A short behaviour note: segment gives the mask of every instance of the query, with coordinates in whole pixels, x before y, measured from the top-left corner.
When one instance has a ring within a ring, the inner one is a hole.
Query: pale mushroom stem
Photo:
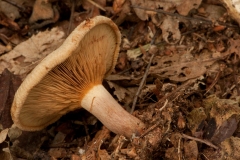
[[[105,88],[100,84],[95,86],[91,89],[89,91],[83,98],[81,102],[81,106],[98,118],[108,129],[117,134],[123,135],[129,138],[133,136],[138,136],[142,133],[144,128],[144,124],[138,119],[129,113],[121,107]]]

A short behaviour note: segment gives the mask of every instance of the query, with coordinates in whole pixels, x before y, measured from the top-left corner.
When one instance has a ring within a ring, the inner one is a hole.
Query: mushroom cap
[[[111,19],[101,16],[96,17],[83,21],[66,39],[62,45],[43,59],[32,71],[25,79],[17,91],[15,95],[11,110],[12,118],[14,122],[20,129],[29,131],[40,130],[59,119],[63,115],[70,111],[74,110],[81,107],[81,101],[84,95],[94,86],[102,83],[104,76],[111,73],[116,63],[118,57],[119,47],[121,40],[121,36],[118,28]]]

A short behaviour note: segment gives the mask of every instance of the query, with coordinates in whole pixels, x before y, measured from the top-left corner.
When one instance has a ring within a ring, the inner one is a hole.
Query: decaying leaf
[[[103,127],[102,130],[101,130],[97,133],[93,139],[87,146],[88,146],[87,151],[87,152],[83,154],[81,158],[84,159],[88,158],[93,159],[97,159],[97,153],[101,146],[104,142],[105,141],[110,137],[110,132],[107,128]],[[101,152],[100,153],[101,155]]]
[[[108,82],[108,83],[110,87],[115,89],[114,94],[114,96],[115,94],[120,102],[125,98],[125,97],[128,91],[124,88],[119,86],[118,85],[113,83],[109,81]]]
[[[33,11],[31,16],[29,20],[30,23],[33,23],[39,20],[42,20],[53,19],[54,15],[54,13],[51,2],[50,2],[47,0],[36,0],[34,5],[33,7]]]
[[[188,127],[191,131],[194,136],[198,137],[202,137],[203,131],[202,132],[204,125],[205,121],[207,118],[207,116],[203,108],[201,106],[200,108],[196,108],[191,111],[187,117],[188,125]]]
[[[6,138],[8,133],[8,128],[5,129],[1,131],[0,132],[0,144],[4,141],[5,141]]]
[[[197,142],[192,140],[190,141],[185,141],[184,144],[184,157],[189,160],[197,160],[198,158],[199,151],[198,150]]]
[[[53,28],[53,29],[38,33],[37,35],[34,35],[26,41],[25,41],[18,45],[11,51],[1,56],[0,57],[0,72],[2,72],[4,68],[8,68],[12,73],[19,75],[23,78],[30,71],[34,68],[39,61],[58,47],[60,46],[63,41],[64,33],[61,28]]]
[[[113,5],[113,10],[115,13],[119,13],[122,9],[122,7],[125,2],[125,0],[114,0]]]
[[[179,28],[179,21],[169,16],[168,16],[162,21],[164,22],[160,25],[160,29],[161,28],[163,33],[162,34],[163,39],[168,43],[171,44],[175,44],[180,40],[181,36]]]
[[[183,0],[181,4],[177,6],[177,11],[182,15],[186,15],[184,16],[188,15],[189,11],[193,9],[197,9],[200,5],[202,1],[203,0]]]
[[[206,110],[209,111],[209,119],[210,117],[209,127],[206,128],[205,131],[206,132],[205,137],[213,142],[218,144],[220,143],[226,139],[232,136],[235,131],[240,120],[240,110],[238,102],[234,100],[226,99],[220,99],[216,97],[212,96],[210,97],[204,101],[205,107]],[[215,127],[212,127],[211,124],[214,124]]]
[[[140,48],[135,48],[137,49],[127,50],[127,53],[128,59],[133,59],[134,60],[139,56],[143,54],[144,53],[142,53]],[[149,44],[145,44],[147,45],[142,46],[142,50],[143,48],[146,52],[147,51],[149,50],[151,45]]]
[[[157,1],[148,0],[144,1],[146,0],[131,0],[132,5],[134,6],[143,7],[147,9],[156,9],[160,7],[161,9],[162,7],[164,11],[168,11],[178,4],[179,4],[179,1],[159,1],[161,0]],[[134,10],[137,15],[140,19],[144,21],[148,19],[149,17],[149,15],[156,14],[156,13],[149,11],[143,10],[145,9],[134,8]],[[180,0],[180,4],[181,2],[183,0]]]
[[[154,61],[158,64],[156,65],[151,67],[149,73],[152,74],[157,75],[157,77],[168,78],[171,80],[181,82],[185,81],[189,79],[196,78],[202,75],[207,71],[207,67],[211,66],[216,60],[217,59],[206,59],[206,60],[199,58],[202,60],[197,60],[192,57],[190,53],[186,54],[182,54],[184,55],[176,54],[172,55],[174,56],[156,57]]]
[[[220,144],[221,150],[217,150],[207,149],[204,150],[203,153],[208,159],[215,160],[236,160],[240,159],[240,138],[232,136],[224,141]]]

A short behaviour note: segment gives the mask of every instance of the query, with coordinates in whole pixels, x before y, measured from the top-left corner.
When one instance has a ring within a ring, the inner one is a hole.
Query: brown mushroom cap
[[[62,46],[43,59],[25,79],[17,91],[15,95],[11,110],[12,118],[15,124],[21,129],[30,131],[43,129],[43,128],[59,119],[63,115],[70,111],[83,107],[91,112],[91,106],[95,106],[93,110],[93,114],[102,121],[104,125],[111,129],[116,133],[124,134],[130,137],[131,133],[125,133],[126,131],[120,131],[124,128],[115,128],[114,124],[108,123],[108,112],[104,111],[96,111],[95,108],[101,108],[99,102],[102,98],[91,97],[92,94],[86,94],[95,88],[96,92],[105,88],[96,86],[101,86],[104,76],[112,72],[118,57],[119,47],[121,40],[120,33],[116,25],[108,18],[101,16],[94,17],[95,18],[82,22],[69,36],[62,45]],[[128,130],[134,129],[130,132],[139,132],[137,128],[141,121],[129,114],[120,106],[118,112],[116,109],[116,116],[121,119],[121,114],[124,114],[131,117],[126,119],[126,123],[129,123]],[[110,103],[111,104],[118,106],[117,102]],[[110,97],[110,101],[114,101],[114,99]],[[104,105],[108,104],[105,100]],[[84,97],[84,103],[81,102]],[[87,102],[89,98],[91,103]],[[115,121],[119,121],[117,118]]]

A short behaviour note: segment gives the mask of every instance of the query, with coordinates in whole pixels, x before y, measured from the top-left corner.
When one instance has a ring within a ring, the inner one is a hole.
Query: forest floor
[[[42,160],[78,160],[82,159],[97,160],[120,159],[147,160],[151,159],[174,160],[235,160],[240,159],[240,84],[240,40],[239,19],[230,12],[224,1],[212,0],[181,0],[177,1],[121,0],[67,0],[63,1],[51,0],[1,0],[0,5],[0,147],[0,160],[21,160],[25,159]],[[118,60],[113,72],[105,78],[103,84],[115,99],[129,112],[133,110],[132,114],[143,122],[147,126],[141,136],[128,139],[121,135],[117,135],[109,131],[93,115],[82,109],[76,110],[68,113],[54,123],[42,130],[33,132],[22,131],[15,126],[11,118],[10,110],[14,95],[17,89],[28,74],[44,57],[60,46],[69,34],[83,21],[99,15],[106,16],[113,20],[119,28],[122,37]]]

